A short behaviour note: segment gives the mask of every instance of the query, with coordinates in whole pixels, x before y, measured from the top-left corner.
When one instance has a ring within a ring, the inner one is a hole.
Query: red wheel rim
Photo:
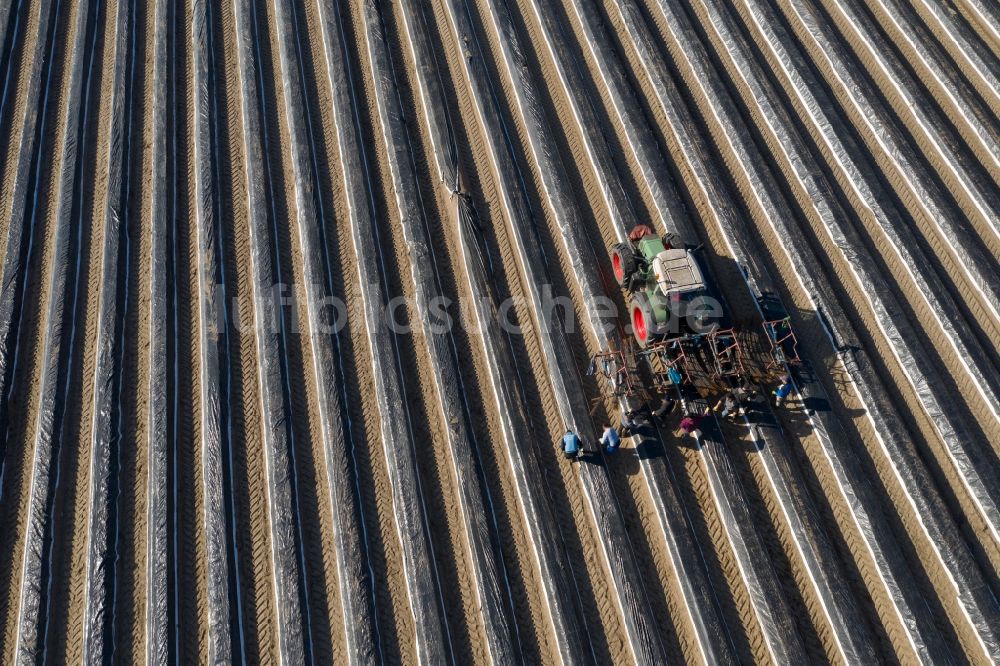
[[[616,252],[613,256],[613,266],[614,274],[620,283],[623,279],[623,272],[622,263],[620,255]]]
[[[647,330],[644,316],[642,310],[637,307],[633,309],[633,316],[632,314],[634,332],[638,340],[643,341],[647,340]]]

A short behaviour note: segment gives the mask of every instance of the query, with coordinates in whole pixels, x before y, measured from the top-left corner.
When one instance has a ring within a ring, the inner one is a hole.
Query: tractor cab
[[[718,313],[708,312],[706,298],[708,292],[701,268],[692,250],[679,245],[678,239],[673,235],[657,236],[646,225],[638,225],[627,240],[612,247],[612,267],[617,281],[625,292],[633,333],[641,348],[645,348],[654,341],[668,336],[689,333],[709,333],[717,327]]]

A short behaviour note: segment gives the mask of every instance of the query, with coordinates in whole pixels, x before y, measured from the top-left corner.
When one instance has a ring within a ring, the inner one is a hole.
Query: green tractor
[[[656,341],[671,336],[687,334],[706,334],[717,328],[721,314],[718,300],[711,297],[702,272],[693,250],[683,247],[678,238],[670,234],[662,237],[655,235],[646,225],[639,225],[630,233],[628,241],[615,244],[612,248],[611,255],[613,271],[618,283],[626,293],[626,300],[634,336],[640,347],[645,348]]]

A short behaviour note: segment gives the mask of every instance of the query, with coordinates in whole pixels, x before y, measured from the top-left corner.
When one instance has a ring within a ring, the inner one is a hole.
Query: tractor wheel
[[[633,334],[641,349],[646,349],[652,342],[656,325],[652,307],[648,297],[643,293],[638,293],[633,295],[629,302],[630,321]]]
[[[611,255],[613,271],[619,286],[624,287],[628,282],[630,278],[637,268],[637,262],[633,248],[630,243],[618,243],[613,246]]]

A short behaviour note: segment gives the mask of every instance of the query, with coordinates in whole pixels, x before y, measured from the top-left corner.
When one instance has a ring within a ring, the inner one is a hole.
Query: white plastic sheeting
[[[428,523],[429,518],[416,468],[416,446],[409,423],[410,417],[403,385],[397,341],[386,327],[383,312],[387,301],[385,267],[380,253],[382,229],[375,219],[372,201],[373,184],[366,152],[360,136],[358,92],[347,56],[342,12],[347,11],[340,1],[322,0],[320,9],[329,83],[333,96],[334,121],[338,138],[340,167],[343,179],[364,311],[365,327],[372,357],[374,385],[379,410],[383,448],[392,487],[394,513],[403,556],[404,571],[416,636],[417,657],[423,663],[442,663],[453,660],[451,641]]]
[[[60,18],[68,20],[67,16],[59,12],[61,0],[41,0],[38,6],[39,35],[31,55],[31,68],[27,85],[23,118],[15,119],[21,126],[7,234],[0,287],[0,397],[6,398],[9,392],[17,347],[21,309],[20,300],[27,291],[27,286],[32,276],[27,273],[29,250],[34,244],[35,222],[39,212],[36,200],[27,205],[28,191],[38,186],[44,168],[49,165],[35,157],[44,132],[50,94],[55,94],[52,87],[56,43],[55,36]],[[7,402],[4,398],[1,410],[5,410]],[[26,226],[25,213],[29,215]]]
[[[975,34],[970,25],[940,0],[917,0],[918,4],[931,14],[946,38],[942,40],[945,46],[954,57],[965,61],[970,69],[974,71],[980,82],[973,81],[973,85],[985,87],[988,92],[984,97],[988,104],[1000,104],[1000,64],[995,51],[991,51]]]
[[[234,498],[224,496],[225,478],[229,478],[232,487],[232,460],[231,443],[223,432],[228,426],[222,422],[221,387],[224,349],[222,343],[228,335],[229,322],[224,322],[226,330],[218,331],[216,317],[225,305],[216,301],[216,286],[222,274],[219,270],[218,226],[212,167],[212,106],[209,79],[212,68],[212,39],[208,3],[197,2],[193,5],[191,46],[194,62],[194,85],[195,222],[199,254],[198,261],[199,305],[198,309],[199,395],[203,414],[199,435],[201,446],[204,504],[202,520],[205,538],[208,633],[207,647],[210,663],[222,663],[239,659],[244,650],[242,595],[236,594],[236,608],[230,607],[231,589],[239,589],[241,556],[236,539],[227,537],[236,533]],[[234,653],[233,640],[238,641],[239,649]]]
[[[513,663],[521,652],[510,585],[503,562],[495,510],[479,457],[464,386],[458,367],[459,360],[452,330],[437,332],[427,306],[443,295],[437,262],[427,226],[427,215],[418,183],[411,142],[404,119],[395,76],[376,0],[364,0],[365,34],[369,59],[375,81],[375,98],[387,153],[400,229],[408,252],[410,277],[414,287],[416,314],[421,324],[442,422],[446,425],[446,438],[466,541],[476,583],[477,605],[481,614],[490,658],[496,663]]]
[[[381,647],[375,644],[374,590],[365,584],[366,571],[357,521],[360,511],[348,471],[347,440],[351,433],[345,429],[338,398],[347,403],[337,373],[342,374],[338,333],[331,336],[324,329],[323,299],[333,289],[323,267],[331,264],[322,230],[329,223],[317,195],[316,146],[313,140],[313,118],[305,98],[297,14],[301,11],[295,3],[279,0],[274,5],[281,67],[282,93],[290,143],[291,165],[295,181],[295,219],[298,229],[307,302],[307,314],[314,375],[317,383],[318,405],[334,527],[333,531],[347,660],[353,664],[374,663],[381,655]]]
[[[49,601],[48,590],[52,578],[51,563],[55,518],[53,510],[60,478],[62,415],[67,396],[68,381],[60,382],[60,367],[71,363],[76,330],[74,317],[78,303],[81,258],[71,258],[69,251],[72,237],[82,233],[83,215],[73,220],[79,147],[85,145],[91,86],[90,68],[85,68],[85,61],[94,59],[94,45],[86,43],[89,2],[81,2],[74,16],[74,40],[70,48],[68,103],[65,132],[59,151],[54,242],[43,348],[42,374],[38,389],[39,399],[30,475],[31,480],[24,528],[25,532],[14,657],[18,665],[44,661],[46,645],[44,633]]]
[[[618,5],[626,28],[635,45],[642,65],[653,87],[656,98],[698,187],[711,205],[710,210],[755,297],[774,294],[766,272],[756,259],[758,253],[751,238],[748,225],[743,221],[725,184],[726,179],[706,137],[702,135],[689,110],[680,103],[681,95],[666,69],[665,64],[654,45],[650,32],[639,19],[633,3]],[[825,425],[823,431],[834,436],[840,435],[841,442],[820,438],[828,457],[838,464],[832,464],[856,525],[876,563],[881,579],[896,607],[904,626],[908,628],[908,638],[923,649],[923,638],[913,633],[921,626],[932,632],[933,619],[928,616],[923,600],[918,598],[911,604],[902,591],[913,592],[913,587],[904,582],[912,575],[907,571],[898,574],[889,564],[906,564],[893,537],[886,529],[872,529],[873,519],[866,509],[879,506],[868,485],[852,486],[862,476],[843,471],[855,469],[855,459],[845,452],[842,431],[835,421],[831,426]],[[809,397],[816,383],[799,384],[804,397]],[[810,282],[802,285],[807,291],[814,288]],[[819,419],[813,425],[824,422]]]
[[[790,222],[794,218],[773,181],[773,176],[761,166],[766,163],[757,153],[733,107],[732,101],[703,76],[698,76],[698,88],[710,103],[714,119],[723,132],[722,138],[738,158],[738,167],[751,183],[757,202],[762,209],[770,212],[768,218],[803,283],[803,288],[814,300],[823,321],[839,329],[832,338],[844,341],[843,333],[853,339],[853,334],[845,329],[848,320],[832,296],[832,291],[798,227]],[[927,660],[938,658],[947,651],[938,641],[929,619],[914,621],[914,617],[923,617],[925,611],[920,603],[904,605],[908,612],[903,621],[915,650]],[[883,390],[869,374],[861,396],[872,413],[884,414],[883,407],[887,400]],[[905,456],[892,457],[894,464],[901,460],[911,461],[916,452],[912,450],[912,442],[907,443]],[[930,487],[929,481],[923,484],[917,483],[904,483],[904,488],[917,489],[926,494]],[[911,464],[906,473],[926,475],[926,470]],[[886,433],[905,433],[898,425],[878,429]],[[849,371],[859,367],[853,359],[849,359]],[[917,510],[917,516],[926,516],[927,506]],[[980,584],[972,588],[977,595],[984,591]],[[865,372],[870,371],[870,365],[864,364]],[[956,571],[952,565],[945,570]],[[904,594],[913,594],[907,589]]]
[[[979,152],[983,154],[985,168],[996,173],[1000,168],[1000,146],[998,142],[1000,128],[987,119],[991,113],[962,76],[913,11],[912,7],[895,0],[878,0],[878,5],[909,48],[908,54],[914,58],[913,65],[919,64],[933,79],[950,103],[948,117],[955,122],[959,116],[979,145]],[[976,62],[977,50],[969,43],[970,52],[968,56]],[[982,73],[991,73],[988,68]]]
[[[901,112],[912,118],[943,165],[942,176],[945,180],[953,179],[952,191],[969,204],[968,216],[979,217],[992,232],[993,238],[986,241],[994,242],[1000,239],[1000,188],[975,159],[971,157],[956,136],[948,118],[933,105],[921,103],[922,86],[913,76],[904,62],[894,55],[893,48],[881,34],[880,28],[866,11],[853,0],[831,0],[828,10],[833,14],[840,14],[852,30],[844,37],[854,44],[858,54],[867,53],[873,65],[872,72],[880,73],[888,85],[888,94],[897,97],[908,112]],[[954,85],[946,86],[952,98],[961,99],[960,92]],[[966,112],[961,103],[952,107],[961,115]],[[830,31],[834,27],[828,22],[821,26]],[[917,49],[916,56],[921,57],[922,53]]]
[[[1000,271],[995,270],[996,260],[988,254],[964,217],[949,200],[932,175],[887,106],[854,69],[851,59],[836,36],[830,34],[825,19],[818,16],[813,5],[803,0],[789,0],[786,10],[795,16],[819,49],[835,82],[847,97],[861,122],[905,184],[915,201],[948,246],[959,266],[993,317],[1000,320]]]
[[[777,139],[794,175],[809,195],[817,216],[859,284],[864,286],[863,292],[887,341],[920,401],[944,442],[959,475],[995,535],[999,514],[989,491],[996,483],[996,471],[990,456],[983,456],[960,420],[955,418],[956,407],[949,399],[950,393],[941,383],[935,362],[925,354],[922,338],[912,327],[891,289],[875,287],[885,282],[864,242],[854,228],[846,222],[849,218],[829,186],[819,174],[823,173],[784,108],[773,102],[780,97],[771,89],[760,67],[743,59],[735,61],[741,77],[749,88],[766,125]],[[972,574],[954,573],[957,590],[963,607],[988,656],[996,659],[998,643],[996,622],[991,620],[997,609],[996,602],[985,581],[976,575],[977,571],[974,566]],[[944,552],[947,543],[961,544],[960,535],[940,533],[948,526],[932,526],[932,542],[946,568],[950,568],[954,555]],[[738,46],[730,36],[726,43],[731,55]],[[716,29],[722,32],[721,17],[716,13],[713,19]],[[927,298],[936,302],[936,297],[928,293]],[[965,551],[956,545],[958,555]]]
[[[112,478],[111,458],[124,443],[117,420],[120,414],[120,386],[115,382],[116,360],[122,357],[124,326],[118,327],[128,304],[128,240],[127,219],[128,155],[131,127],[128,99],[133,93],[126,80],[132,43],[132,20],[129,1],[117,4],[115,19],[114,58],[108,156],[108,174],[106,184],[101,279],[98,313],[91,442],[90,480],[89,484],[85,606],[83,626],[84,660],[93,664],[112,657],[114,646],[105,644],[104,627],[115,623],[114,581],[117,552],[109,552],[109,531],[114,531],[113,548],[118,551],[117,511],[111,510],[118,502],[118,493],[110,494],[120,481]],[[119,276],[125,279],[123,303],[118,302]],[[112,580],[109,607],[109,576]]]

